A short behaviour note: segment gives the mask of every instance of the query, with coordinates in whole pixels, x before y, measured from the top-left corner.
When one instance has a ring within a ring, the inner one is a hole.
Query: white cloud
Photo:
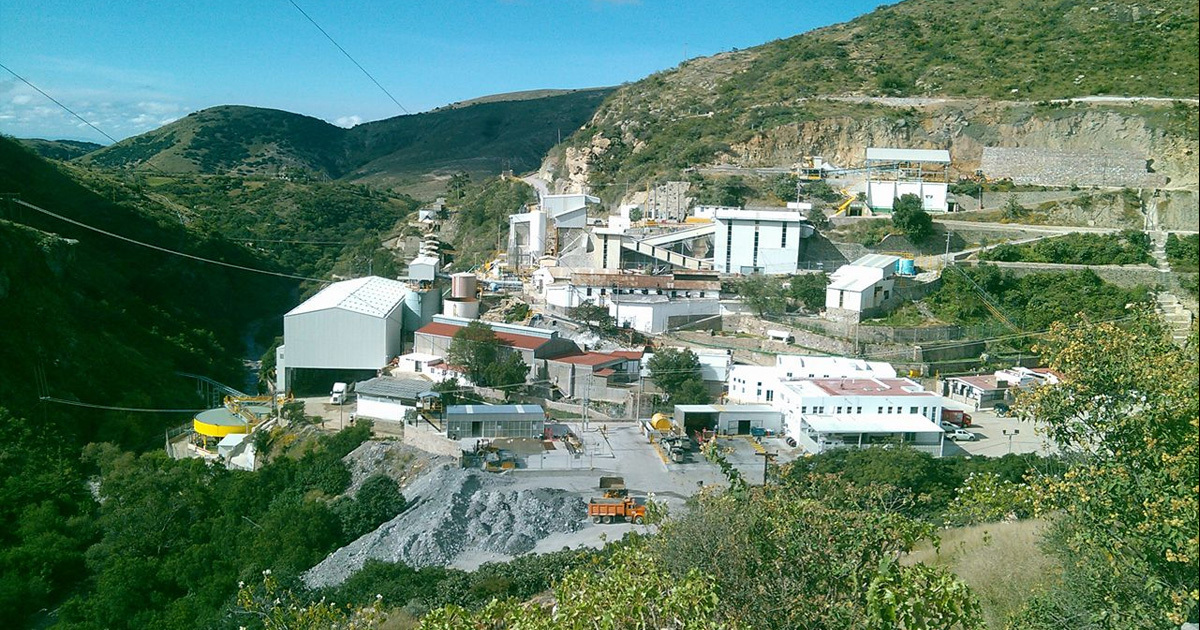
[[[363,122],[361,116],[355,115],[350,116],[344,116],[337,118],[334,122],[335,125],[345,128],[351,128]]]
[[[12,97],[10,102],[14,105],[26,105],[32,102],[33,98],[32,94],[24,93],[20,93],[22,94],[17,94]]]

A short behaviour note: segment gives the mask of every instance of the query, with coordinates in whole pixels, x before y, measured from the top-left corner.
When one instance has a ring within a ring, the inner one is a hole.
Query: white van
[[[347,391],[347,384],[343,382],[335,382],[331,392],[330,404],[339,405],[346,403]]]

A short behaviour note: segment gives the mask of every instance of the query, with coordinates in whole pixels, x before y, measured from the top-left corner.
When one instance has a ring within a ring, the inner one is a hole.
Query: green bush
[[[1095,265],[1149,264],[1153,262],[1149,237],[1143,232],[1136,230],[1125,230],[1117,234],[1103,234],[1075,233],[1020,245],[1005,244],[980,252],[979,259],[1009,262],[1036,262]]]

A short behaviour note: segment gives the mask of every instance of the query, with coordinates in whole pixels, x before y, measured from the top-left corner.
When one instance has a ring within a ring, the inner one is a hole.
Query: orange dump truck
[[[624,521],[640,524],[645,520],[646,507],[643,500],[630,497],[622,498],[593,498],[588,505],[588,514],[594,523],[608,523]]]

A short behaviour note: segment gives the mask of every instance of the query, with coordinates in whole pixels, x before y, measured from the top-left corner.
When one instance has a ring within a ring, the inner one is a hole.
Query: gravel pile
[[[512,479],[475,470],[441,467],[414,481],[404,494],[414,505],[373,532],[336,551],[303,576],[310,588],[338,585],[363,566],[367,560],[400,561],[414,567],[450,564],[463,555],[477,553],[513,556],[532,550],[538,541],[554,533],[575,531],[584,526],[587,503],[579,495],[559,489],[514,487]]]
[[[432,469],[451,462],[452,458],[431,454],[396,440],[368,440],[343,458],[352,475],[352,481],[346,491],[347,495],[353,496],[358,490],[366,479],[375,474],[385,474],[395,480],[404,489],[428,469]]]

